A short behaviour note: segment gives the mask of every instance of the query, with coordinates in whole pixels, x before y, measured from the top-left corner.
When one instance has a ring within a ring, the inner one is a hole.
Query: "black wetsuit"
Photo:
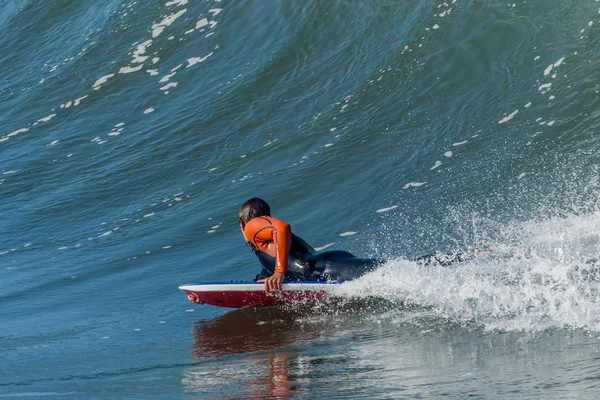
[[[355,279],[373,270],[385,261],[380,260],[359,258],[348,252],[339,250],[318,252],[298,236],[292,234],[291,246],[288,258],[288,264],[285,276],[286,281],[345,281]],[[253,249],[262,266],[261,272],[257,275],[256,280],[267,278],[273,274],[275,269],[275,258],[261,251]]]
[[[292,238],[285,277],[285,281],[346,281],[356,279],[384,264],[385,260],[369,258],[359,258],[346,251],[336,250],[318,252],[301,238],[292,233]],[[446,266],[466,261],[474,257],[461,253],[451,254],[436,253],[408,259],[426,267],[437,265]],[[256,276],[255,280],[265,279],[273,275],[275,268],[275,258],[260,250],[255,247],[251,246],[262,266],[260,273]]]

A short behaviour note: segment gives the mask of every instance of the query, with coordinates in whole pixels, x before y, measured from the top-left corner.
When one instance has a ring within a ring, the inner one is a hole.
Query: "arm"
[[[285,274],[287,269],[289,254],[291,246],[291,239],[292,237],[290,225],[282,221],[271,219],[273,227],[271,231],[271,235],[273,242],[275,245],[276,261],[275,268],[275,272]]]
[[[275,270],[272,276],[264,280],[266,291],[280,290],[285,277],[291,245],[292,238],[291,227],[287,223],[268,216],[253,218],[245,226],[241,226],[246,241],[258,251],[264,252],[275,259]]]
[[[279,291],[285,278],[285,273],[287,269],[289,253],[291,245],[291,240],[292,236],[291,231],[291,227],[287,223],[275,219],[271,219],[273,227],[271,230],[271,237],[275,247],[275,271],[273,275],[266,279],[264,285],[266,291]]]

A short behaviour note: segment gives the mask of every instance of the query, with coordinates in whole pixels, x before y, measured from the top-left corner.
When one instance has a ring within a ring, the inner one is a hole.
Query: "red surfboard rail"
[[[332,288],[341,283],[309,282],[284,283],[280,292],[265,292],[263,283],[257,282],[242,282],[214,283],[208,282],[180,286],[179,289],[197,298],[201,304],[207,304],[215,306],[231,308],[249,308],[279,306],[297,303],[305,303],[325,300],[332,297],[331,292]]]

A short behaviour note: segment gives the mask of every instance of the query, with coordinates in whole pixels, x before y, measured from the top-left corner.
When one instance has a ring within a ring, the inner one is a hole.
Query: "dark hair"
[[[239,218],[244,224],[254,218],[262,216],[270,216],[270,208],[266,201],[259,198],[251,198],[244,203],[241,207],[239,211]]]

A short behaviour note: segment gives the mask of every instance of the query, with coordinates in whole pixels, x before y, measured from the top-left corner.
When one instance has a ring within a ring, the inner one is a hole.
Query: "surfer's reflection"
[[[312,339],[318,337],[322,329],[319,329],[318,324],[303,324],[298,321],[298,313],[294,313],[289,310],[273,309],[257,309],[255,310],[239,310],[230,312],[211,320],[196,323],[193,330],[194,342],[193,348],[194,354],[198,359],[235,354],[239,354],[264,350],[274,350],[285,346],[290,343]]]
[[[249,382],[251,389],[250,398],[263,399],[269,398],[278,399],[289,399],[293,396],[292,385],[293,381],[288,373],[289,365],[289,355],[284,353],[273,354],[268,357],[268,373],[262,379]]]
[[[212,362],[198,364],[185,372],[183,382],[189,391],[211,393],[223,391],[230,394],[234,391],[244,398],[265,398],[286,399],[292,397],[294,389],[297,385],[290,373],[290,360],[297,358],[286,348],[291,345],[317,339],[327,333],[327,324],[313,323],[302,323],[302,316],[289,310],[270,309],[233,311],[211,320],[198,322],[194,325],[193,334],[194,339],[193,350],[195,358],[199,361],[215,358],[227,357],[225,361],[219,360],[218,367]],[[247,353],[256,353],[251,355],[239,357],[228,357]],[[232,379],[238,384],[231,386]]]

